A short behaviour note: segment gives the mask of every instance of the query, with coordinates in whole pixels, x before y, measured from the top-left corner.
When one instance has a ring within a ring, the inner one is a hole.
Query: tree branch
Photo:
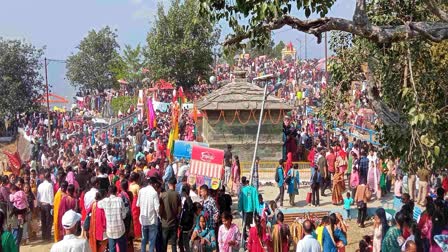
[[[395,26],[358,25],[353,21],[341,18],[326,17],[314,19],[304,20],[288,15],[285,15],[267,23],[264,23],[253,29],[247,32],[229,36],[222,45],[226,46],[239,43],[245,39],[250,38],[252,34],[280,29],[286,25],[303,32],[315,35],[318,39],[317,43],[321,43],[321,34],[330,31],[344,31],[370,40],[379,43],[389,43],[414,39],[418,38],[429,39],[436,42],[448,39],[448,22],[410,22],[407,24]]]
[[[433,0],[426,0],[424,1],[427,7],[432,13],[443,21],[448,22],[448,13],[445,12],[436,6],[439,5]]]
[[[356,7],[354,13],[353,20],[354,24],[361,26],[371,25],[368,17],[366,13],[366,0],[357,0],[356,3]]]

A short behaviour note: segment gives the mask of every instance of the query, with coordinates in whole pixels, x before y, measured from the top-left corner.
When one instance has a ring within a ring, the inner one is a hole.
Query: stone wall
[[[259,116],[259,112],[255,112],[256,122],[253,115],[248,111],[240,111],[238,116],[235,117],[235,111],[227,111],[224,115],[219,118],[220,112],[216,111],[207,111],[207,119],[203,120],[201,135],[204,141],[208,143],[212,148],[225,149],[228,144],[233,145],[233,153],[239,156],[240,161],[252,161],[255,144]],[[279,160],[282,156],[282,124],[283,120],[281,111],[265,111],[263,122],[261,129],[259,144],[257,155],[264,160]]]

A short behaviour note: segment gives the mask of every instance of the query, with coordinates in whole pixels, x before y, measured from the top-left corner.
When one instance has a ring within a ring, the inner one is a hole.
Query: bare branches
[[[436,6],[439,4],[435,2],[437,1],[431,0],[426,0],[424,1],[429,11],[433,12],[432,13],[443,21],[448,22],[448,13],[445,12],[438,7]]]
[[[438,42],[442,40],[448,39],[448,22],[410,22],[406,24],[395,26],[357,25],[355,21],[339,18],[326,17],[314,19],[304,20],[288,15],[284,15],[268,23],[261,24],[249,32],[231,36],[223,42],[225,46],[241,42],[242,40],[246,39],[259,32],[263,32],[280,29],[286,25],[303,32],[315,35],[318,39],[318,43],[321,42],[321,34],[325,32],[336,30],[351,33],[378,43],[389,43],[414,39],[418,38],[429,39]]]

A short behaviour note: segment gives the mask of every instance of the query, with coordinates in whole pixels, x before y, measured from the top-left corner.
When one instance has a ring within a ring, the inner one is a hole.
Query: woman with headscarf
[[[199,219],[199,224],[195,227],[191,237],[191,243],[190,247],[192,251],[197,252],[201,251],[207,252],[211,252],[216,250],[216,238],[215,234],[214,229],[209,229],[206,224],[207,221],[205,216],[200,214]]]
[[[335,169],[335,173],[333,177],[332,197],[332,204],[337,205],[341,204],[343,200],[342,193],[343,192],[345,188],[344,183],[344,177],[343,173],[340,169],[340,167],[336,167]]]

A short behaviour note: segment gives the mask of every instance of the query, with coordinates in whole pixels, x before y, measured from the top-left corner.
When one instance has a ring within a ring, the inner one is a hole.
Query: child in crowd
[[[350,209],[352,204],[353,204],[353,198],[351,198],[351,196],[350,192],[347,192],[346,197],[344,200],[344,208],[347,214],[347,219],[351,219]]]
[[[11,189],[10,200],[13,205],[13,209],[11,215],[11,216],[16,215],[19,221],[19,222],[23,223],[24,218],[24,214],[25,214],[28,207],[27,197],[24,191],[23,191],[15,185],[11,185],[10,191]]]

